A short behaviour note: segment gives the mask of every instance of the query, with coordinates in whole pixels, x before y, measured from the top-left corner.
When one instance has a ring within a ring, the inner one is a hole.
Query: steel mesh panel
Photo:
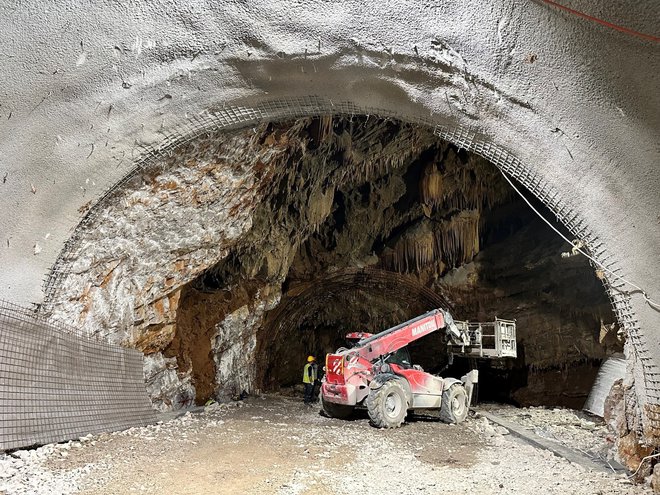
[[[80,330],[43,319],[20,307],[0,301],[0,451],[76,438],[88,434],[122,429],[156,422],[156,416],[145,390],[142,368],[142,354],[135,350],[127,349],[85,336]]]

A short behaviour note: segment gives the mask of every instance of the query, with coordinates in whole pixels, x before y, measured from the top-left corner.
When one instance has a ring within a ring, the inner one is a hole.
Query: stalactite
[[[389,269],[402,273],[406,272],[419,271],[432,264],[438,264],[443,270],[445,266],[452,267],[457,267],[472,261],[480,249],[479,234],[480,214],[479,210],[463,211],[447,220],[432,222],[424,220],[404,233],[396,242],[392,248],[385,249],[381,255],[382,264]]]
[[[318,139],[319,143],[329,143],[333,135],[333,115],[328,116],[321,116],[319,119]]]
[[[442,173],[438,170],[435,163],[429,163],[425,168],[420,181],[420,195],[422,203],[429,206],[434,207],[438,206],[444,198],[443,181]]]
[[[446,261],[448,266],[455,267],[471,262],[474,257],[480,250],[479,235],[480,212],[477,210],[470,210],[468,211],[463,211],[450,219],[440,222],[438,227],[435,232],[436,244],[436,249],[439,256]]]
[[[490,208],[498,204],[502,204],[511,198],[512,192],[497,169],[481,158],[470,156],[464,164],[451,149],[442,162],[443,176],[443,185],[442,208],[450,210],[457,210]]]
[[[331,213],[332,209],[335,191],[334,186],[324,191],[316,191],[312,194],[310,196],[307,213],[307,219],[313,231],[317,231],[319,227]]]
[[[430,264],[436,261],[435,243],[436,244],[435,236],[428,221],[422,221],[414,227],[405,232],[398,240],[392,249],[386,250],[383,254],[383,264],[390,269],[402,273],[415,271],[419,271]]]

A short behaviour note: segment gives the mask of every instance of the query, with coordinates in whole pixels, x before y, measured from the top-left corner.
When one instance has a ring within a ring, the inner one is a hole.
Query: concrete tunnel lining
[[[11,173],[3,205],[8,213],[2,223],[12,242],[0,255],[9,272],[3,279],[0,296],[20,302],[45,302],[37,281],[54,267],[46,287],[57,287],[58,255],[79,220],[77,210],[91,200],[94,205],[136,167],[172,146],[219,127],[241,127],[268,120],[333,113],[382,115],[435,127],[440,137],[481,154],[519,180],[542,200],[608,268],[635,281],[657,298],[660,275],[647,267],[657,260],[660,237],[653,213],[657,210],[658,175],[648,172],[648,163],[657,163],[657,94],[641,99],[627,88],[657,79],[657,59],[650,45],[582,26],[567,16],[553,15],[534,3],[526,11],[500,2],[489,12],[465,11],[460,2],[448,3],[431,16],[407,11],[403,6],[385,5],[370,12],[356,3],[346,7],[361,17],[318,21],[314,6],[294,6],[299,17],[287,25],[288,32],[245,21],[281,17],[270,4],[258,5],[248,12],[233,4],[229,12],[213,12],[217,19],[228,18],[229,22],[209,26],[209,32],[193,34],[181,29],[178,21],[190,16],[201,21],[206,12],[186,12],[174,4],[149,7],[139,14],[150,30],[160,22],[173,24],[174,49],[137,38],[134,58],[113,75],[103,72],[106,63],[128,42],[131,13],[114,11],[111,25],[97,38],[85,27],[86,43],[79,44],[71,33],[61,55],[45,49],[36,65],[68,66],[65,60],[74,60],[80,72],[64,75],[68,90],[59,96],[35,68],[18,84],[15,71],[7,74],[18,90],[0,130],[0,148]],[[657,372],[658,355],[657,314],[638,294],[619,293],[615,279],[608,286],[619,321],[628,331],[635,347],[631,357],[637,397],[641,404],[658,405]],[[646,16],[608,6],[602,8],[652,29],[653,4],[637,5]],[[553,35],[557,31],[571,34],[575,41],[567,58],[564,45]],[[190,82],[178,77],[178,71],[191,73],[204,91],[195,91]],[[540,52],[542,63],[524,64],[522,54]],[[414,56],[408,40],[419,40],[421,57]],[[308,53],[301,52],[311,25],[313,34]],[[580,85],[567,77],[566,62],[579,77]],[[69,14],[56,6],[55,19],[65,22]],[[21,25],[39,24],[18,12]],[[538,29],[539,17],[550,16],[545,29]],[[611,70],[604,61],[615,59],[619,71]],[[188,57],[189,46],[198,47],[200,55]],[[599,76],[604,73],[615,76],[615,85]],[[110,140],[116,148],[111,152],[102,144]],[[313,52],[317,37],[323,53]],[[144,151],[142,159],[133,160],[136,150]],[[640,118],[631,125],[627,115],[634,114]],[[61,252],[66,253],[76,245],[75,239]],[[659,428],[644,419],[649,431]],[[175,100],[193,91],[194,97]],[[404,22],[381,21],[399,17]],[[106,164],[119,163],[112,171]],[[16,21],[12,12],[6,22]],[[188,113],[201,115],[190,120]]]
[[[571,140],[570,151],[576,159],[602,167],[608,162],[628,163],[627,158],[641,152],[640,165],[628,164],[629,173],[621,175],[611,167],[602,174],[611,176],[603,187],[607,201],[612,185],[624,202],[635,191],[656,187],[657,178],[629,169],[657,159],[651,134],[639,128],[638,146],[630,139],[626,117],[601,104],[611,96],[625,114],[629,107],[653,125],[657,123],[656,103],[641,101],[623,85],[616,87],[590,76],[593,68],[579,47],[595,45],[602,52],[593,56],[597,60],[617,59],[626,77],[653,80],[653,63],[644,65],[645,72],[623,53],[630,49],[640,57],[653,61],[651,45],[612,35],[535,5],[528,11],[501,4],[492,7],[502,23],[491,26],[487,21],[491,13],[469,11],[460,16],[463,7],[457,3],[431,10],[437,18],[421,15],[401,6],[382,6],[388,15],[355,6],[347,8],[360,16],[359,28],[347,17],[339,27],[327,11],[324,18],[307,5],[298,6],[298,20],[287,25],[288,33],[246,26],[240,9],[206,13],[225,20],[192,37],[176,23],[187,18],[199,19],[201,12],[167,4],[169,16],[159,16],[165,5],[149,7],[138,13],[112,11],[113,21],[99,38],[89,36],[82,53],[95,53],[80,64],[83,72],[62,75],[79,102],[75,112],[63,111],[72,97],[38,89],[44,75],[37,74],[33,85],[22,80],[15,104],[5,105],[12,116],[3,127],[7,163],[23,163],[16,153],[27,148],[8,133],[20,129],[22,125],[35,125],[41,134],[60,137],[53,143],[31,143],[30,162],[54,164],[41,169],[52,176],[58,162],[58,174],[67,170],[91,180],[58,182],[57,188],[38,180],[35,187],[51,198],[74,196],[84,187],[87,193],[74,208],[54,208],[63,214],[51,220],[51,237],[43,241],[42,229],[27,223],[11,201],[7,229],[11,236],[11,266],[20,267],[15,275],[7,274],[19,302],[38,302],[43,296],[34,288],[53,262],[65,238],[58,232],[77,225],[77,209],[100,195],[125,174],[140,146],[157,142],[179,122],[187,121],[186,113],[197,115],[236,103],[250,107],[267,92],[272,97],[317,94],[335,101],[347,100],[345,91],[363,107],[387,108],[412,116],[435,116],[502,137],[496,141],[521,148],[515,154],[528,163],[533,155],[549,163],[564,164],[570,157],[551,123],[580,122],[580,137]],[[171,49],[142,37],[125,41],[126,26],[134,26],[133,16],[140,18],[148,33],[157,25],[150,16],[174,24],[168,36],[175,43]],[[565,29],[577,40],[568,57],[558,39],[537,31],[538,17],[548,14],[550,30]],[[112,75],[94,76],[110,60],[123,52],[135,54],[131,59],[121,58],[122,74],[115,90]],[[478,109],[459,108],[469,90],[471,76],[476,84],[487,83],[474,101],[481,102]],[[528,65],[507,51],[515,48],[517,53],[533,52],[542,45],[545,64]],[[310,25],[321,41],[322,53],[315,52],[316,37],[305,55],[298,47]],[[65,61],[67,55],[80,62],[79,41],[60,54],[42,53],[44,60]],[[585,83],[583,89],[567,81],[566,92],[560,84],[565,77],[564,63],[570,63]],[[190,86],[177,71],[194,74],[199,89],[194,98],[176,99]],[[274,6],[256,4],[249,13],[252,19],[268,18]],[[61,118],[96,147],[68,138]],[[25,264],[18,253],[30,251],[39,240],[41,255]],[[639,25],[654,15],[634,15],[608,8]],[[385,28],[381,21],[395,13],[408,22]],[[6,17],[17,25],[39,22],[14,12]],[[618,236],[628,219],[619,215],[608,235]],[[653,220],[640,218],[635,225],[653,236]],[[585,172],[566,167],[568,187]],[[147,71],[156,62],[178,60],[168,73],[163,66]],[[182,55],[191,46],[201,50],[192,63]],[[364,39],[352,38],[344,44],[341,33],[365,32]],[[410,56],[409,40],[419,40],[419,58]],[[91,174],[103,162],[116,164],[117,168]],[[21,179],[28,188],[40,170],[30,166],[32,180],[25,176]],[[499,104],[497,128],[486,124]],[[72,13],[50,12],[64,24]],[[629,274],[634,281],[648,275],[642,271]],[[642,12],[653,13],[651,4],[637,6]],[[141,71],[149,77],[131,78],[130,73]],[[657,207],[648,196],[645,207]],[[116,46],[108,54],[100,46]],[[114,150],[103,145],[107,140],[114,144]],[[603,156],[589,157],[602,148]],[[372,31],[377,44],[365,35]],[[480,43],[470,42],[472,34]],[[429,50],[420,41],[430,42]],[[521,118],[517,126],[513,114]],[[395,54],[394,60],[383,47]],[[636,208],[621,208],[632,213]]]

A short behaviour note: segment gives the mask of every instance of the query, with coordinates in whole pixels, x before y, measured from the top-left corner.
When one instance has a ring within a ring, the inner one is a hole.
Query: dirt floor
[[[152,426],[127,430],[0,456],[0,493],[13,494],[234,494],[373,494],[382,493],[465,494],[530,494],[534,493],[581,494],[633,494],[650,493],[643,487],[631,485],[623,475],[592,472],[543,450],[527,445],[477,414],[461,426],[446,425],[430,417],[411,418],[404,427],[394,430],[380,430],[370,427],[365,413],[350,421],[331,419],[320,415],[318,407],[305,407],[299,399],[280,396],[263,396],[221,405],[215,404],[196,414],[190,414]],[[600,427],[583,418],[575,421],[570,410],[552,411],[539,408],[520,410],[500,406],[494,409],[511,420],[519,416],[528,423],[538,417],[541,431],[543,423],[561,415],[567,428],[553,427],[554,438],[579,439],[583,448],[591,441],[595,450],[600,450]]]

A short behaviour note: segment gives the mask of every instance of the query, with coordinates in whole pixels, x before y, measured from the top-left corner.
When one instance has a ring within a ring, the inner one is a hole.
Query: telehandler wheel
[[[446,423],[460,423],[464,421],[468,415],[469,407],[467,402],[468,398],[465,388],[460,383],[453,383],[448,389],[443,392],[440,413],[440,419]]]
[[[348,419],[352,415],[354,411],[354,407],[349,405],[338,404],[326,401],[322,398],[321,400],[322,404],[322,408],[325,414],[330,417],[334,418],[343,419]]]
[[[404,390],[397,380],[387,380],[379,389],[371,390],[366,400],[366,404],[369,416],[373,425],[380,428],[394,428],[399,427],[403,423],[407,413],[407,398]]]

